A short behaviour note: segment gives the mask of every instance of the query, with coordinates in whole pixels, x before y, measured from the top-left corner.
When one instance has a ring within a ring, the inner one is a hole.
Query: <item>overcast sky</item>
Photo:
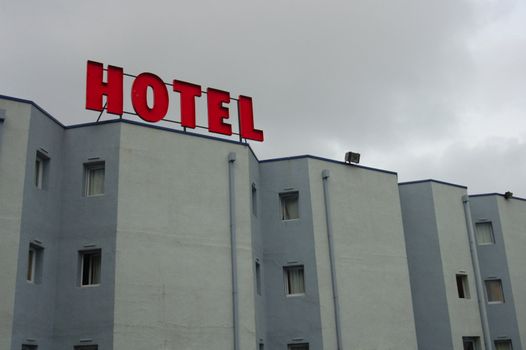
[[[87,59],[124,67],[126,73],[138,74],[149,70],[167,81],[178,79],[254,97],[255,126],[265,131],[265,143],[250,143],[260,159],[307,154],[342,160],[345,152],[351,150],[362,154],[361,164],[398,172],[400,182],[431,178],[469,186],[469,193],[503,192],[510,190],[516,195],[526,198],[526,1],[502,0],[383,0],[313,1],[309,0],[221,1],[52,1],[0,0],[0,94],[31,99],[66,124],[94,121],[98,113],[84,110],[85,76]],[[199,107],[200,118],[206,118],[206,111]],[[171,102],[178,96],[171,92]],[[178,113],[174,106],[169,113]]]

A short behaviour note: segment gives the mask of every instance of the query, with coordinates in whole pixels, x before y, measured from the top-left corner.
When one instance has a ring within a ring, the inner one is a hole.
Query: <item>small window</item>
[[[470,299],[469,287],[468,283],[468,279],[467,275],[463,274],[457,274],[456,277],[457,289],[459,298],[464,299]]]
[[[302,343],[300,344],[289,344],[288,346],[288,350],[309,350],[309,344],[307,343]]]
[[[300,295],[305,293],[304,272],[304,266],[289,266],[284,268],[285,290],[287,295]]]
[[[257,217],[257,191],[256,186],[254,183],[252,184],[251,193],[252,211],[253,215]]]
[[[98,350],[98,345],[79,345],[81,346],[76,346],[75,345],[74,350]]]
[[[259,350],[264,350],[264,343],[259,343]]]
[[[100,284],[101,272],[101,250],[96,250],[94,251],[83,251],[79,252],[80,256],[80,276],[81,286],[91,286]]]
[[[281,208],[281,219],[286,220],[299,219],[299,209],[298,200],[299,196],[298,192],[288,192],[280,194]]]
[[[38,348],[38,346],[33,344],[31,345],[27,344],[23,344],[21,348],[21,350],[37,350]]]
[[[37,151],[35,161],[35,175],[34,182],[37,189],[46,189],[47,185],[47,180],[48,174],[47,176],[49,165],[49,157],[40,152]]]
[[[480,350],[479,343],[480,345],[480,341],[478,337],[463,337],[463,350]]]
[[[261,272],[260,263],[256,261],[255,265],[256,281],[256,286],[257,294],[260,295],[261,295]]]
[[[85,164],[85,196],[95,196],[104,194],[105,167],[105,162],[98,162],[96,163],[89,163]]]
[[[496,350],[513,350],[512,345],[512,341],[510,340],[498,340],[500,341],[495,341],[495,346]]]
[[[502,284],[500,279],[496,279],[494,280],[486,280],[485,282],[487,294],[488,302],[491,303],[504,303],[504,296],[502,288]]]
[[[476,223],[476,236],[478,245],[490,245],[495,243],[493,230],[491,222],[483,222],[479,223]]]
[[[31,283],[40,284],[42,275],[43,255],[43,248],[34,244],[30,244],[28,251],[28,260],[26,274],[26,280]]]

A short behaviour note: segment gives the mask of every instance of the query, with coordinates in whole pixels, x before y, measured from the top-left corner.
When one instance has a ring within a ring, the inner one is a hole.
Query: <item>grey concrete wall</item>
[[[320,303],[318,291],[319,286],[316,265],[309,179],[308,160],[304,159],[273,161],[260,163],[262,215],[262,224],[261,231],[263,236],[265,281],[264,285],[265,297],[267,337],[266,349],[287,349],[287,344],[295,342],[309,343],[311,349],[323,349],[322,332],[320,318]],[[304,265],[305,295],[286,296],[283,267],[292,265]],[[281,219],[281,204],[279,194],[287,191],[299,191],[299,218],[285,221]]]
[[[478,337],[483,349],[484,343],[482,331],[482,325],[479,311],[474,274],[462,197],[466,193],[466,189],[456,186],[447,185],[435,182],[431,182],[433,197],[434,210],[441,256],[443,276],[453,344],[453,349],[460,350],[464,349],[462,337]],[[470,294],[470,298],[459,298],[457,289],[456,274],[466,274],[467,276]]]
[[[526,346],[526,280],[525,276],[526,256],[526,201],[517,199],[507,200],[500,196],[497,199],[501,222],[501,226],[506,252],[507,263],[511,285],[514,308],[516,315],[518,332],[520,337],[520,344],[518,348]]]
[[[89,127],[67,129],[63,142],[62,209],[57,270],[56,314],[54,331],[55,343],[54,349],[61,350],[72,349],[74,345],[80,344],[80,340],[92,340],[86,343],[98,344],[101,349],[112,349],[115,260],[115,252],[119,166],[119,156],[120,124],[109,124]],[[79,250],[100,249],[102,254],[101,263],[101,282],[99,286],[80,286],[79,265]],[[92,157],[105,162],[105,172],[104,195],[89,197],[84,196],[84,163],[90,162]]]
[[[263,190],[259,167],[259,162],[253,154],[249,151],[249,168],[250,186],[254,185],[256,189],[256,210],[251,209],[251,214],[252,245],[254,260],[253,266],[254,270],[253,274],[256,276],[255,265],[257,261],[260,265],[260,294],[257,293],[256,278],[254,278],[254,289],[256,324],[256,341],[259,347],[260,343],[266,344],[266,317],[265,289],[264,287],[266,283],[265,278],[265,271],[264,251],[262,227],[263,203],[261,199]],[[253,203],[248,204],[252,206]]]
[[[335,349],[334,315],[330,277],[328,245],[321,173],[325,169],[330,170],[329,185],[333,227],[336,276],[339,290],[343,349],[416,349],[417,345],[411,299],[407,258],[405,248],[396,174],[378,171],[327,161],[308,159],[308,166],[314,233],[314,245],[319,292],[323,341],[323,349]]]
[[[58,243],[61,215],[62,154],[63,148],[62,142],[64,129],[35,108],[31,106],[31,118],[25,167],[24,188],[20,244],[18,251],[18,266],[13,338],[12,350],[19,350],[22,344],[37,344],[40,349],[54,349],[52,336],[54,321],[56,285],[57,277],[56,271],[57,259],[59,255]],[[39,264],[39,279],[32,282],[27,281],[27,271],[29,246],[36,241],[41,248],[39,254],[41,255],[36,263]],[[50,158],[45,163],[43,185],[41,189],[37,188],[35,184],[35,163],[38,151]]]
[[[432,186],[430,182],[410,184],[403,184],[399,186],[406,247],[409,267],[415,321],[419,349],[434,350],[453,349],[453,341],[451,333],[451,324],[447,302],[442,256],[438,232]]]
[[[524,256],[524,249],[526,249],[526,241],[524,237],[524,219],[526,212],[525,202],[514,200],[506,201],[498,196],[492,195],[488,196],[470,196],[473,224],[491,221],[493,229],[495,244],[477,246],[480,264],[482,279],[496,278],[501,279],[505,302],[501,304],[488,304],[485,288],[486,304],[491,334],[493,341],[500,339],[511,339],[514,349],[521,349],[521,329],[517,324],[520,307],[524,308],[526,301],[526,286],[524,282],[524,267],[526,263]],[[514,276],[510,275],[512,265],[514,269]]]
[[[255,338],[254,287],[250,199],[249,153],[245,146],[198,137],[171,133],[136,125],[122,124],[120,155],[120,166],[116,264],[114,350],[168,349],[189,350],[209,348],[212,343],[215,349],[233,349],[233,334],[228,179],[228,152],[236,152],[235,170],[236,210],[239,291],[240,343],[241,349],[256,349]]]
[[[21,223],[27,155],[29,129],[31,109],[29,105],[6,100],[0,98],[0,109],[5,110],[5,119],[0,126],[0,235],[1,239],[0,250],[0,296],[0,349],[11,349],[16,284],[17,282],[18,258],[20,241]]]

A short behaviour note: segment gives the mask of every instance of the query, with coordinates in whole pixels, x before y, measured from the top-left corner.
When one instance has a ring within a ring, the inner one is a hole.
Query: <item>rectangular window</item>
[[[288,346],[288,350],[309,350],[309,344],[307,343],[302,343],[300,344],[289,344]]]
[[[76,346],[75,345],[74,350],[98,350],[98,345],[79,345],[81,346]]]
[[[495,341],[495,346],[496,350],[513,350],[512,345],[512,341],[510,340],[498,340],[500,341]]]
[[[459,298],[468,299],[470,298],[468,279],[467,275],[461,274],[457,274],[456,277],[457,289]]]
[[[257,294],[260,295],[261,295],[261,278],[260,263],[256,261],[255,265],[256,279],[256,286]]]
[[[264,350],[264,343],[259,343],[259,350]]]
[[[34,182],[37,189],[46,189],[47,185],[47,178],[49,158],[41,152],[37,152],[35,160],[35,173]]]
[[[38,346],[36,345],[23,344],[21,348],[21,350],[37,350],[38,348]]]
[[[101,250],[96,250],[92,251],[83,251],[79,252],[80,256],[80,276],[81,286],[86,286],[99,285],[101,276]]]
[[[299,203],[298,199],[300,194],[296,191],[297,192],[292,192],[280,193],[281,211],[281,219],[286,220],[299,219]]]
[[[493,280],[486,280],[485,282],[487,294],[488,302],[491,303],[504,303],[504,296],[502,288],[502,284],[500,279],[495,279]]]
[[[38,284],[41,282],[42,275],[43,257],[43,248],[34,244],[29,244],[28,255],[26,275],[26,281]]]
[[[85,163],[85,196],[95,196],[104,194],[105,167],[105,162],[99,162],[95,163]]]
[[[463,337],[463,350],[480,350],[479,344],[480,344],[479,338],[477,337]]]
[[[253,215],[257,217],[257,191],[256,186],[253,182],[252,186],[251,191],[252,211]]]
[[[478,245],[488,245],[493,244],[495,243],[493,230],[491,222],[479,222],[481,223],[476,223],[476,237]]]
[[[284,267],[285,290],[287,295],[297,295],[305,293],[304,272],[304,268],[301,264],[301,266],[290,266]]]

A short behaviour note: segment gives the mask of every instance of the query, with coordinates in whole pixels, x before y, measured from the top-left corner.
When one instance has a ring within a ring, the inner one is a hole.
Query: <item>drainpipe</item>
[[[229,203],[230,225],[231,249],[232,280],[232,290],[233,312],[233,321],[234,343],[234,350],[239,350],[239,322],[238,299],[237,263],[236,223],[235,218],[235,180],[234,163],[236,159],[236,153],[232,152],[228,154],[229,172]]]
[[[324,196],[327,232],[330,262],[331,280],[332,284],[334,311],[336,331],[337,350],[341,350],[342,348],[340,317],[339,300],[337,284],[335,266],[334,246],[333,237],[333,233],[331,217],[330,202],[328,180],[330,176],[329,170],[323,170],[322,173]]]
[[[470,247],[470,251],[474,270],[477,294],[483,333],[486,350],[492,350],[492,343],[490,334],[484,293],[479,263],[474,231],[473,226],[469,200],[468,195],[462,195],[462,201],[464,206],[465,216],[468,233]]]

